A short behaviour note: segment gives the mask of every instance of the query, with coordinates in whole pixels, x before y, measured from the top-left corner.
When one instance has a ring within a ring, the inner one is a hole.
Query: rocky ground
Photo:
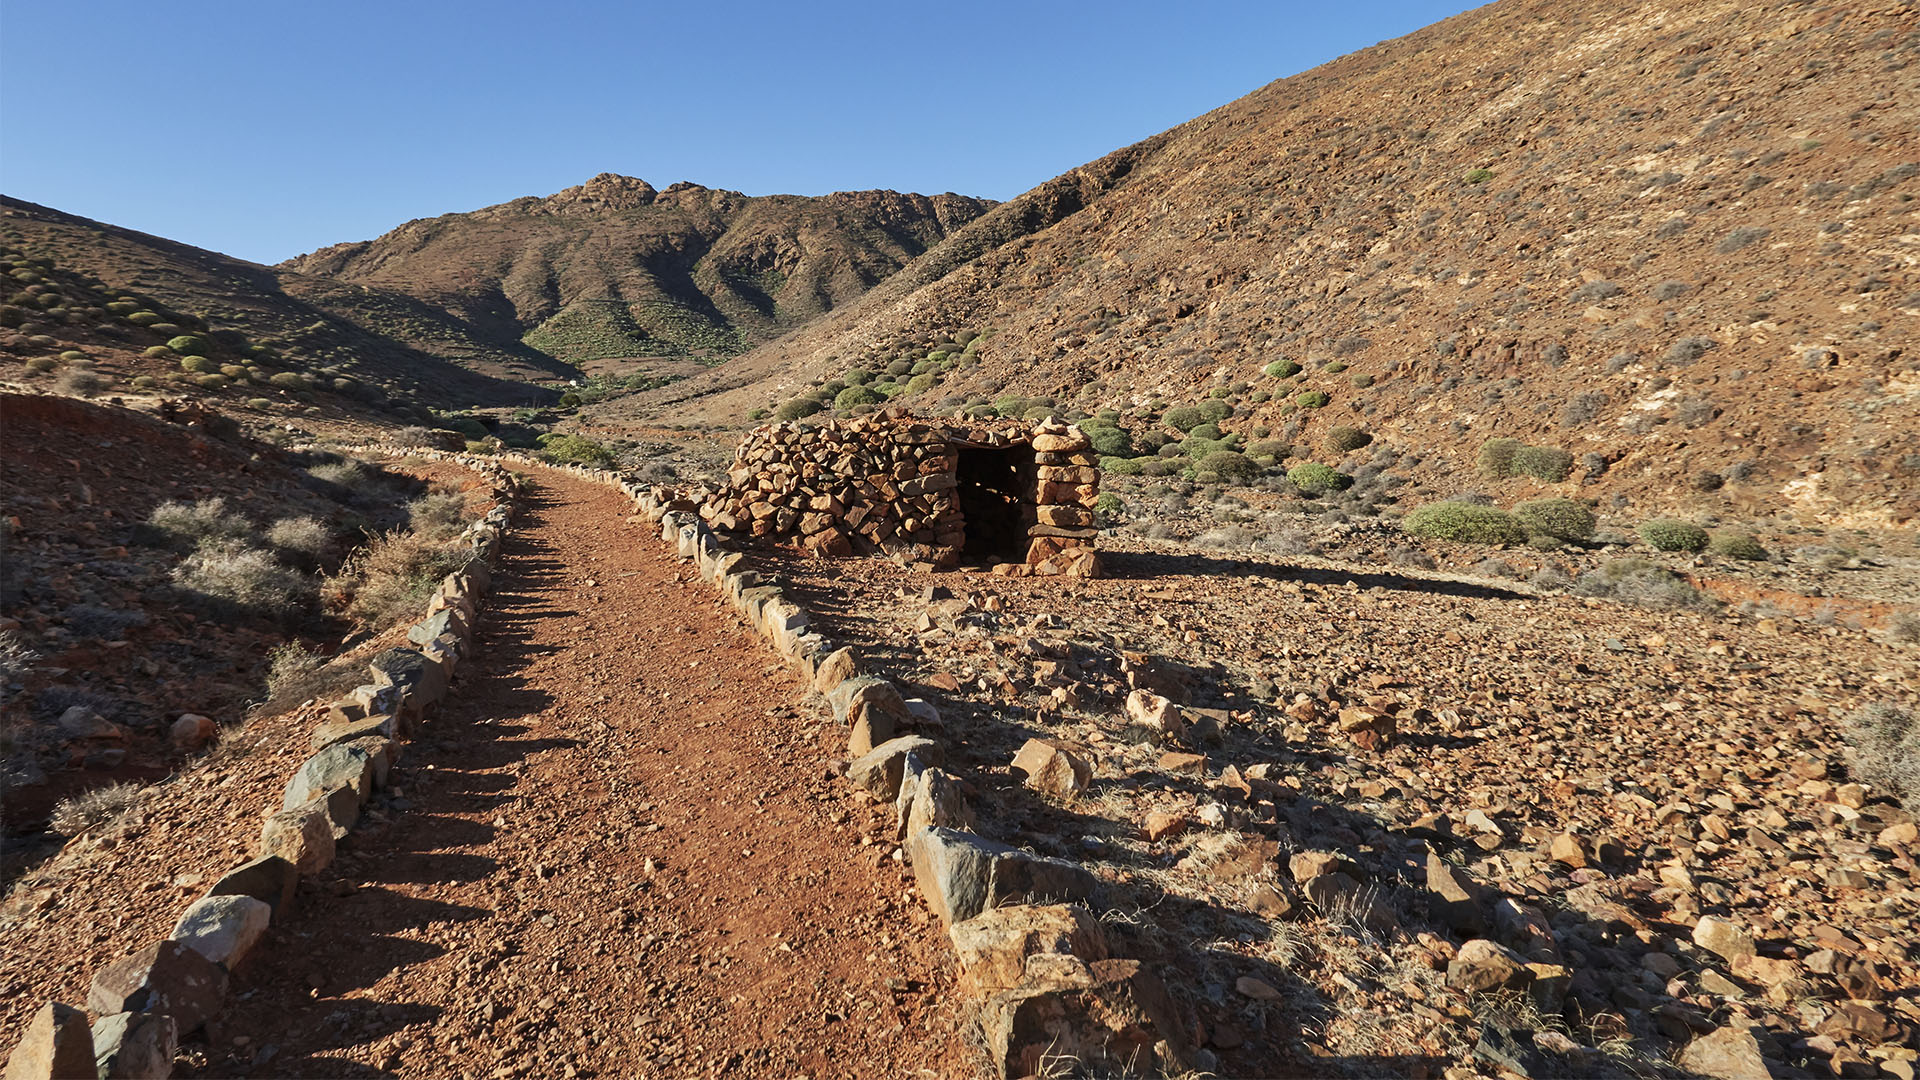
[[[1140,954],[1162,958],[1220,1075],[1518,1072],[1530,1075],[1720,1069],[1703,1055],[1757,1053],[1783,1075],[1911,1075],[1914,1025],[1914,820],[1892,800],[1850,782],[1840,730],[1847,714],[1877,700],[1912,705],[1920,688],[1920,652],[1828,621],[1774,614],[1666,612],[1429,571],[1118,537],[1102,543],[1110,578],[1088,582],[909,573],[884,563],[783,560],[796,594],[830,633],[889,653],[903,678],[941,706],[957,753],[982,781],[982,831],[1100,865],[1108,881],[1101,917]],[[1092,765],[1092,785],[1069,797],[1026,790],[1008,764],[1028,737],[1057,739]],[[1186,703],[1184,730],[1126,704],[1136,687]]]

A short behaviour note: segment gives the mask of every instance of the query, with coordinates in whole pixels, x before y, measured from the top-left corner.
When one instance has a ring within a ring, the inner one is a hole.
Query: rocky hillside
[[[5,246],[13,279],[5,289],[8,306],[38,308],[17,296],[44,276],[90,295],[89,302],[63,303],[57,316],[8,315],[3,324],[12,332],[28,321],[39,324],[31,335],[49,338],[43,350],[26,341],[0,341],[7,352],[30,357],[58,346],[137,356],[142,349],[168,340],[169,333],[142,333],[144,326],[102,306],[119,296],[131,296],[136,306],[160,306],[186,329],[252,343],[300,370],[355,381],[374,393],[370,399],[402,405],[524,404],[543,395],[527,381],[566,377],[572,369],[524,346],[502,347],[479,340],[462,325],[404,295],[275,270],[229,256],[0,195],[0,243]],[[179,373],[168,358],[149,374]],[[433,342],[445,347],[425,352],[408,341]],[[381,325],[410,331],[392,336],[375,328]]]
[[[605,174],[549,197],[524,197],[493,207],[410,222],[375,240],[336,245],[290,261],[281,268],[403,295],[454,318],[488,341],[528,345],[568,361],[634,356],[728,357],[857,298],[993,204],[953,194],[928,196],[881,191],[835,193],[817,198],[777,195],[758,198],[683,182],[659,191],[641,179]]]
[[[1910,521],[1920,508],[1919,276],[1920,106],[1910,92],[1920,29],[1913,6],[1698,3],[1677,6],[1504,0],[1275,83],[1196,120],[1059,177],[985,214],[856,304],[665,395],[723,421],[779,405],[854,366],[876,371],[951,351],[902,403],[933,411],[1039,394],[1066,411],[1111,408],[1150,426],[1166,408],[1217,396],[1233,406],[1226,431],[1319,447],[1329,427],[1358,426],[1388,445],[1421,449],[1430,477],[1475,487],[1474,455],[1490,436],[1561,448],[1583,464],[1570,479],[1644,507],[1793,513],[1849,525]]]

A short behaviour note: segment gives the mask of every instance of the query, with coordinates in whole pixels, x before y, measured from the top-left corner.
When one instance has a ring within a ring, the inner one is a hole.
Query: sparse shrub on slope
[[[1493,479],[1505,479],[1513,474],[1513,463],[1516,453],[1526,445],[1516,439],[1501,437],[1487,439],[1482,445],[1477,456],[1477,465],[1482,474]]]
[[[1530,532],[1565,541],[1585,540],[1593,536],[1597,523],[1594,514],[1585,506],[1573,500],[1561,498],[1548,498],[1519,503],[1512,510],[1513,517]]]
[[[812,398],[803,397],[793,399],[781,405],[774,414],[776,420],[789,422],[813,415],[821,411],[824,406],[821,402]]]
[[[1876,793],[1896,797],[1909,813],[1920,814],[1920,726],[1911,710],[1890,701],[1883,701],[1865,707],[1847,717],[1843,731],[1849,747],[1849,770],[1856,780],[1868,786]]]
[[[1329,453],[1342,454],[1365,447],[1372,442],[1372,436],[1361,429],[1349,426],[1337,426],[1327,429],[1324,444]]]
[[[1677,574],[1644,559],[1629,558],[1612,560],[1581,576],[1575,586],[1576,595],[1607,597],[1642,606],[1667,610],[1685,609],[1704,611],[1718,610],[1718,602],[1694,587]]]
[[[1353,478],[1326,465],[1308,462],[1290,468],[1287,472],[1287,478],[1292,485],[1306,495],[1315,496],[1335,491],[1341,491],[1352,485]]]
[[[49,822],[54,832],[70,838],[111,823],[130,811],[140,799],[141,787],[132,783],[120,783],[97,788],[61,800],[56,804]]]
[[[1527,540],[1527,530],[1508,513],[1493,507],[1459,502],[1441,502],[1418,507],[1402,520],[1402,529],[1411,535],[1456,541],[1501,545],[1520,545]]]
[[[605,446],[590,438],[574,434],[549,434],[541,435],[539,440],[542,445],[541,456],[550,462],[559,463],[570,463],[598,467],[609,467],[613,461],[612,453]]]
[[[308,583],[300,573],[278,563],[270,553],[234,540],[212,540],[205,542],[172,572],[175,584],[220,608],[231,608],[260,615],[279,616],[290,614],[302,606],[308,594]]]
[[[266,539],[268,544],[283,555],[311,567],[317,565],[331,543],[332,533],[322,521],[310,516],[296,516],[279,519],[267,530]]]
[[[863,385],[853,385],[842,390],[834,397],[834,404],[837,409],[850,409],[864,405],[875,405],[883,403],[887,398],[875,390]]]
[[[1705,549],[1709,541],[1707,533],[1702,529],[1689,523],[1669,518],[1661,518],[1643,523],[1637,531],[1642,540],[1658,551],[1696,553]]]
[[[155,508],[150,515],[147,524],[164,544],[183,550],[193,548],[207,541],[222,540],[238,540],[251,535],[252,527],[240,514],[228,510],[225,498],[213,497],[191,504],[169,501]]]
[[[1730,530],[1714,532],[1709,539],[1707,550],[1712,554],[1730,558],[1759,561],[1767,559],[1768,553],[1755,537],[1748,533]]]
[[[1572,454],[1562,449],[1549,447],[1522,446],[1515,451],[1511,464],[1513,473],[1530,476],[1547,483],[1558,483],[1566,480],[1571,471],[1574,460]]]
[[[1228,450],[1219,450],[1209,453],[1198,461],[1195,474],[1205,482],[1244,482],[1259,476],[1260,467],[1239,453]]]

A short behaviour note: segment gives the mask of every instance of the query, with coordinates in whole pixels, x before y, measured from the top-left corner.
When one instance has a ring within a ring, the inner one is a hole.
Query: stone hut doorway
[[[1028,445],[993,447],[958,441],[951,444],[956,456],[956,493],[963,519],[964,539],[960,555],[965,562],[987,564],[1025,561],[1028,523],[1023,512],[1035,499],[1036,478],[1034,450]]]

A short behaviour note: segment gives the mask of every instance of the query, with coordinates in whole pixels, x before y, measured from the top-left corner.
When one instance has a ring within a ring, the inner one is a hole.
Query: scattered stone
[[[122,741],[125,737],[125,730],[84,706],[73,706],[64,711],[54,724],[62,739],[70,741]]]
[[[1029,739],[1021,748],[1012,761],[1011,768],[1024,776],[1025,787],[1061,798],[1071,798],[1086,790],[1092,779],[1092,768],[1076,748],[1057,740]]]
[[[96,1075],[102,1080],[166,1080],[171,1076],[179,1035],[179,1027],[175,1016],[145,1012],[123,1012],[102,1017],[92,1025],[91,1040],[94,1047]]]
[[[1445,980],[1448,986],[1471,993],[1485,993],[1500,989],[1517,989],[1524,985],[1527,975],[1523,959],[1503,945],[1483,938],[1471,940],[1460,946],[1454,959],[1448,963]]]
[[[1712,916],[1702,916],[1696,924],[1692,933],[1692,939],[1695,944],[1720,956],[1731,963],[1743,957],[1750,957],[1756,954],[1757,950],[1753,937],[1729,921]]]
[[[1164,738],[1177,739],[1183,736],[1188,726],[1183,708],[1168,698],[1145,690],[1133,690],[1126,700],[1126,714],[1130,725],[1143,728]]]
[[[4,1080],[93,1080],[97,1075],[93,1043],[86,1015],[83,1011],[55,1002],[47,1002],[36,1012],[7,1061]]]
[[[191,1033],[219,1011],[225,999],[228,982],[227,971],[189,947],[176,941],[163,941],[95,971],[86,1003],[90,1011],[102,1015],[126,1012],[149,1012],[173,1017],[181,1033]]]
[[[1207,762],[1205,755],[1186,752],[1169,752],[1161,755],[1158,761],[1159,767],[1171,773],[1197,776],[1204,775]]]
[[[182,714],[170,727],[170,741],[178,749],[185,751],[198,750],[212,740],[218,730],[214,721],[205,716],[197,714]]]
[[[1191,826],[1191,819],[1183,812],[1167,810],[1158,810],[1148,813],[1142,827],[1142,833],[1148,841],[1157,841],[1177,835]]]
[[[1338,854],[1320,851],[1304,851],[1294,854],[1289,861],[1289,871],[1295,881],[1303,884],[1318,877],[1355,868]]]
[[[1578,836],[1568,833],[1562,833],[1555,836],[1549,846],[1549,859],[1575,869],[1583,868],[1588,865],[1588,855],[1584,841]]]
[[[1243,976],[1236,980],[1235,987],[1238,993],[1247,998],[1259,1001],[1277,1001],[1283,996],[1279,990],[1266,981],[1250,976]]]
[[[1429,851],[1426,862],[1426,883],[1430,896],[1428,909],[1455,932],[1472,934],[1483,933],[1488,926],[1485,904],[1485,890],[1463,869],[1452,866],[1437,853]]]
[[[272,910],[268,903],[246,896],[226,895],[205,897],[189,906],[175,926],[170,938],[193,949],[212,962],[223,965],[230,971],[240,964],[268,927]]]
[[[1690,1073],[1719,1080],[1769,1080],[1772,1074],[1767,1067],[1754,1029],[1748,1025],[1735,1022],[1693,1040],[1680,1053],[1677,1064]]]

